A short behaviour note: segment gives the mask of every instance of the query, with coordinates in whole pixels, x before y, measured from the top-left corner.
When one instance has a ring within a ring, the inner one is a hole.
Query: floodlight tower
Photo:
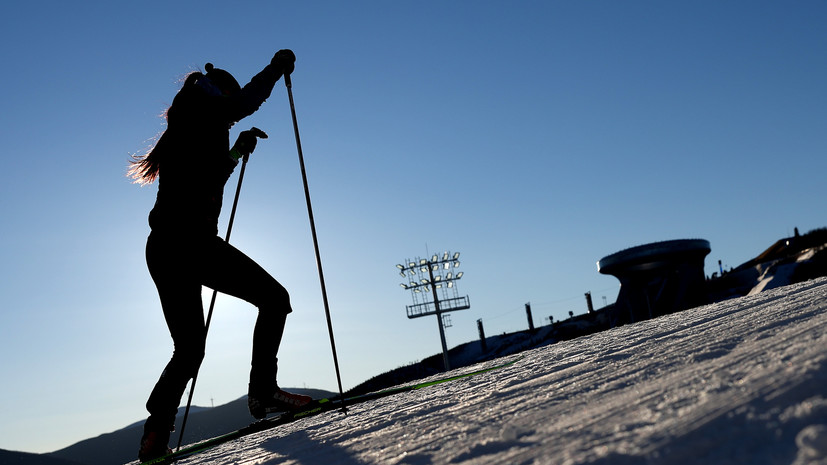
[[[470,308],[470,302],[468,296],[460,297],[455,282],[462,278],[463,272],[454,272],[460,265],[459,258],[460,252],[453,253],[445,251],[441,258],[435,253],[430,259],[424,258],[418,258],[396,265],[401,276],[409,279],[409,283],[400,283],[401,288],[411,291],[413,301],[413,305],[406,306],[407,314],[409,319],[432,315],[437,317],[443,352],[443,358],[445,370],[449,370],[450,366],[444,328],[443,314],[453,311],[462,310]],[[438,289],[442,290],[442,300],[439,295]],[[449,289],[453,292],[449,296]]]

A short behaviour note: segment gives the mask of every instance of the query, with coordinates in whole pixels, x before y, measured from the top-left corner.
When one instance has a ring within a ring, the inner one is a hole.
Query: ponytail
[[[141,155],[132,155],[129,163],[129,167],[127,171],[127,177],[132,178],[134,183],[141,185],[147,185],[153,183],[158,177],[160,165],[160,156],[158,148],[161,142],[160,138],[153,147],[147,152]]]
[[[127,171],[127,177],[133,179],[133,182],[140,185],[147,185],[152,183],[158,178],[163,150],[163,133],[152,147],[145,153],[141,155],[131,155],[129,163],[129,167]],[[200,78],[204,77],[204,74],[198,71],[190,72],[184,79],[183,82],[182,90],[197,84]],[[164,112],[163,116],[166,120],[168,109]]]

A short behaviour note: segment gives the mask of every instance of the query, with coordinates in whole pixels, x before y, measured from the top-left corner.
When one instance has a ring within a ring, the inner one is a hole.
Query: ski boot
[[[265,418],[267,414],[278,412],[297,411],[311,402],[312,398],[308,396],[288,392],[276,387],[275,390],[269,393],[262,393],[251,390],[248,395],[248,407],[250,412],[253,417],[259,420]]]
[[[150,431],[145,431],[141,440],[138,456],[140,461],[144,462],[164,456],[173,453],[168,444],[170,436],[170,431],[160,431],[148,430]]]

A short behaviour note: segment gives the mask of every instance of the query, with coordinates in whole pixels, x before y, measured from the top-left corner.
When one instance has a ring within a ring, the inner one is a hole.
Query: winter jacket
[[[206,75],[188,81],[175,97],[167,113],[167,128],[152,151],[161,151],[158,178],[158,191],[155,204],[149,215],[149,224],[153,232],[160,232],[186,236],[215,236],[218,232],[218,220],[222,205],[224,187],[238,162],[229,156],[229,133],[232,126],[241,119],[255,112],[268,97],[282,73],[269,64],[238,92],[223,96],[210,82]]]

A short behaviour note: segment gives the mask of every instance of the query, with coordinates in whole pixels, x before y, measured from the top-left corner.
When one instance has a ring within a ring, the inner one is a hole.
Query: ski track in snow
[[[706,306],[528,351],[516,364],[480,375],[349,407],[348,415],[332,412],[237,440],[178,464],[293,465],[329,464],[348,465],[378,464],[407,465],[444,464],[720,464],[827,464],[827,278]],[[466,372],[514,358],[508,357],[455,371]]]

